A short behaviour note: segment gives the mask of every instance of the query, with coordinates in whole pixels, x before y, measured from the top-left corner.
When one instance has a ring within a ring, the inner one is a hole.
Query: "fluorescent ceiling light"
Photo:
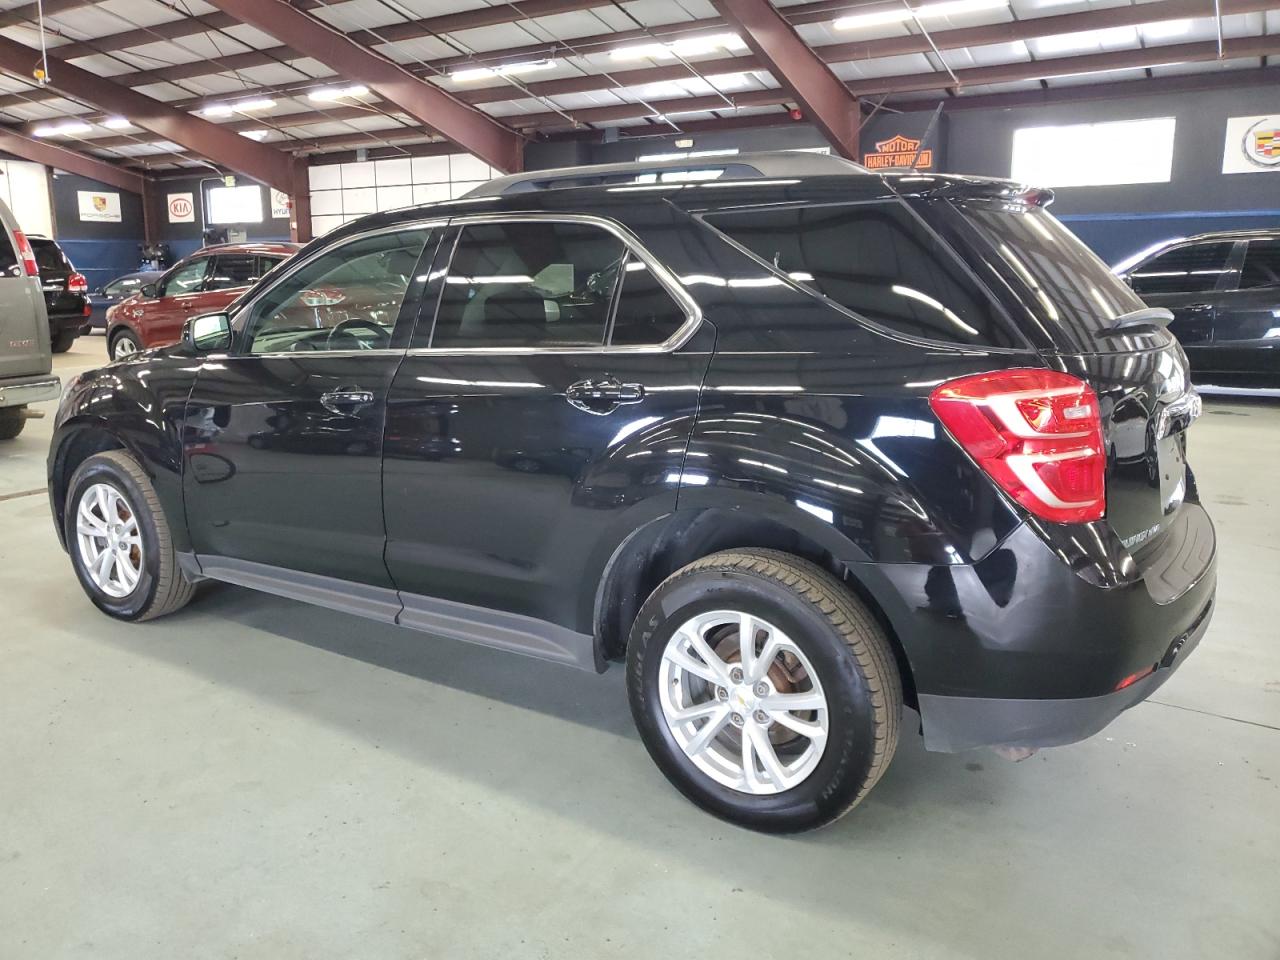
[[[267,129],[251,129],[253,130],[241,131],[240,135],[256,141],[262,141],[268,136],[269,132]]]
[[[74,120],[68,120],[57,123],[47,124],[36,127],[31,134],[36,137],[43,137],[86,134],[92,131],[92,126],[86,122]]]
[[[450,79],[457,82],[465,82],[493,77],[516,76],[548,69],[556,65],[556,60],[546,60],[508,64],[489,67],[476,67],[459,70],[450,74]]]
[[[837,29],[849,29],[917,19],[926,19],[955,16],[984,10],[1006,8],[1009,0],[943,0],[943,2],[928,3],[912,8],[904,6],[900,9],[891,8],[839,18],[835,20],[833,26]]]
[[[1145,38],[1152,39],[1160,39],[1184,35],[1190,32],[1192,25],[1191,19],[1180,19],[1146,24],[1141,27],[1141,31]]]
[[[1041,38],[1035,41],[1037,51],[1043,53],[1059,53],[1093,49],[1099,46],[1137,44],[1137,36],[1133,27],[1117,27],[1104,29],[1066,34]]]
[[[344,87],[327,87],[314,90],[308,93],[308,99],[317,102],[333,102],[341,99],[362,97],[370,92],[366,86],[358,84]]]
[[[102,125],[106,128],[116,130],[128,128],[134,125],[126,117],[111,117],[103,121]]]
[[[727,33],[701,37],[696,37],[677,40],[670,43],[651,43],[619,48],[610,51],[611,58],[621,60],[644,59],[662,59],[705,55],[723,49],[730,50],[741,49],[747,46],[737,34]]]
[[[205,107],[199,112],[206,117],[226,117],[235,114],[270,109],[276,106],[276,100],[264,98],[237,102],[233,104],[213,104]]]

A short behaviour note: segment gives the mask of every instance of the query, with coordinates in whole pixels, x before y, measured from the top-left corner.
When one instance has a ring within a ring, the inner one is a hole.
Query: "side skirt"
[[[199,577],[226,582],[438,636],[491,647],[601,673],[606,666],[595,638],[540,619],[440,599],[232,558],[209,556],[183,555],[178,562],[191,579]]]

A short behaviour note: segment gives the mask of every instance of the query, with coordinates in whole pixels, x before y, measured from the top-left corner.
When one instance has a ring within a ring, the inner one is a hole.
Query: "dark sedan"
[[[90,325],[96,329],[106,329],[106,311],[112,306],[129,298],[139,291],[143,286],[156,280],[163,275],[163,271],[137,271],[117,277],[91,293],[92,312],[90,318]]]
[[[1190,362],[1193,379],[1201,385],[1280,387],[1280,228],[1239,232],[1219,232],[1168,241],[1153,251],[1144,252],[1136,262],[1118,264],[1116,271],[1148,305],[1167,308],[1175,315],[1170,328],[1182,344]]]

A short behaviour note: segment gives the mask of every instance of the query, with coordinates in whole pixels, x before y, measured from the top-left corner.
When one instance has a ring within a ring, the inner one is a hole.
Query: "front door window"
[[[390,344],[392,331],[403,305],[416,302],[417,296],[409,296],[412,287],[419,293],[427,278],[416,270],[431,229],[420,227],[368,236],[334,248],[288,275],[253,303],[244,327],[250,354],[387,348]]]

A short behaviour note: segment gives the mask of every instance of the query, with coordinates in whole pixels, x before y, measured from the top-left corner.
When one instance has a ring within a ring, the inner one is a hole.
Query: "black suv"
[[[90,304],[87,278],[77,271],[60,246],[53,240],[38,236],[28,236],[37,264],[49,320],[51,349],[55,354],[68,351],[78,336],[89,331]]]
[[[236,583],[427,632],[597,671],[625,658],[630,705],[648,751],[677,788],[712,813],[761,830],[792,831],[831,822],[864,797],[894,756],[903,702],[918,710],[928,749],[1032,748],[1086,738],[1163,683],[1205,632],[1215,593],[1215,536],[1186,460],[1186,429],[1200,411],[1181,350],[1153,311],[1043,209],[1049,195],[997,180],[869,173],[840,161],[765,155],[711,170],[641,165],[506,177],[459,201],[374,215],[333,232],[252,288],[231,312],[192,319],[181,344],[120,361],[68,384],[48,459],[53,514],[82,586],[99,609],[120,619],[145,620],[180,609],[204,577]]]
[[[1220,232],[1169,241],[1117,267],[1119,273],[1148,305],[1168,308],[1175,317],[1170,327],[1185,349],[1195,382],[1228,386],[1280,387],[1280,229]]]

